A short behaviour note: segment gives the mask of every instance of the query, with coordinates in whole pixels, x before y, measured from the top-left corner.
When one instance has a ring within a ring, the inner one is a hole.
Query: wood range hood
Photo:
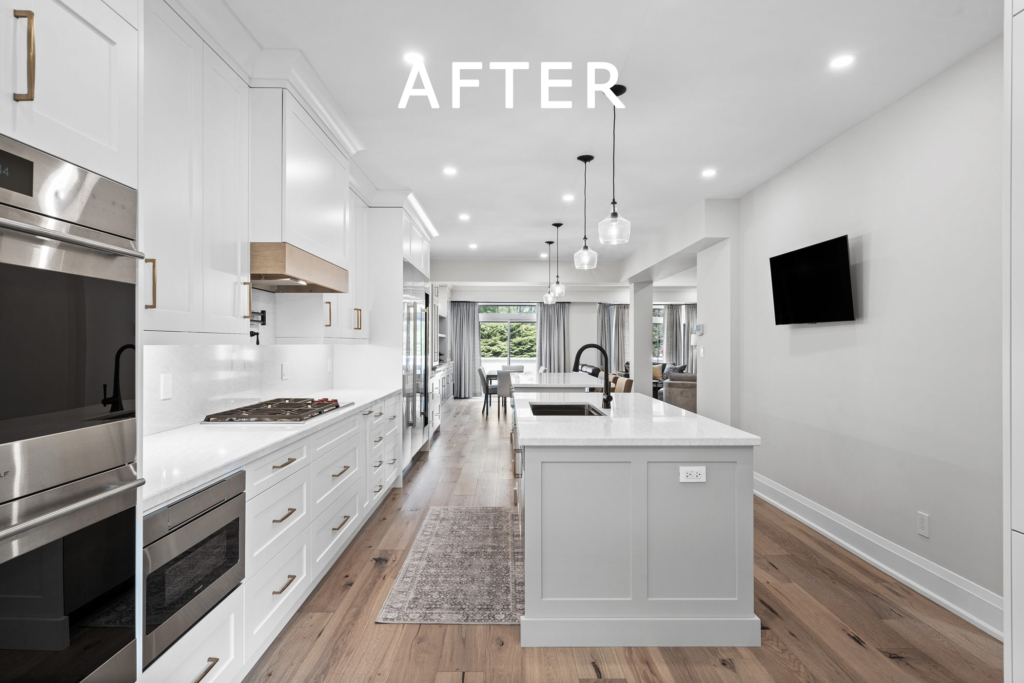
[[[250,260],[251,282],[254,288],[266,291],[280,293],[347,293],[349,289],[349,274],[347,270],[286,242],[252,242],[250,246]]]

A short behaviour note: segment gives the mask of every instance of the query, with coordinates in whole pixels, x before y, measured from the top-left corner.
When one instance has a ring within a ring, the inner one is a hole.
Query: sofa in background
[[[695,374],[683,373],[668,373],[663,387],[659,392],[658,398],[670,404],[691,412],[697,412],[697,378]]]

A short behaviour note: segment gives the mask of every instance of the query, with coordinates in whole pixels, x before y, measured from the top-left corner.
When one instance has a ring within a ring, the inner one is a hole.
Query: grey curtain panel
[[[612,305],[603,303],[597,303],[597,343],[604,348],[609,355],[609,359],[613,357],[613,309]],[[589,350],[584,353],[584,357],[590,356],[594,359],[597,359],[594,364],[600,364],[600,354],[594,350]]]
[[[665,340],[665,362],[670,365],[682,365],[685,354],[684,345],[689,343],[683,340],[682,309],[682,304],[669,304],[664,306],[664,315],[663,319]]]
[[[565,372],[568,337],[569,302],[559,302],[554,304],[538,304],[537,318],[538,322],[537,337],[537,351],[538,365],[546,368],[548,372]]]
[[[482,395],[477,369],[480,363],[479,316],[479,304],[475,302],[452,301],[450,305],[449,316],[449,337],[450,355],[453,362],[453,397],[458,398],[469,398]]]
[[[612,368],[614,368],[613,372],[620,373],[625,371],[625,363],[629,361],[631,342],[631,336],[629,328],[629,319],[630,313],[628,304],[615,304],[614,309],[613,348]]]
[[[696,374],[697,370],[696,356],[694,353],[694,349],[690,344],[690,337],[693,333],[695,328],[697,317],[697,304],[683,304],[683,337],[684,355],[683,360],[687,367],[687,372]]]

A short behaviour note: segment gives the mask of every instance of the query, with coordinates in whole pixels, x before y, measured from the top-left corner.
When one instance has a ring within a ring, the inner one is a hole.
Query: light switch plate
[[[700,358],[703,358],[704,356],[704,347],[700,347]]]
[[[925,538],[929,538],[929,514],[918,511],[917,533]]]
[[[706,482],[706,466],[680,466],[680,483],[701,483]]]
[[[288,373],[288,363],[281,363],[281,380],[289,380]]]
[[[159,386],[160,398],[162,400],[168,400],[172,398],[172,374],[168,373],[160,374],[160,382]]]

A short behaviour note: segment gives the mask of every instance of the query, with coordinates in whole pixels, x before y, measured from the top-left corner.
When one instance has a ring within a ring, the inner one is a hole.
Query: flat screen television
[[[776,324],[816,323],[855,320],[854,313],[849,255],[848,235],[840,237],[770,258],[773,297]]]

